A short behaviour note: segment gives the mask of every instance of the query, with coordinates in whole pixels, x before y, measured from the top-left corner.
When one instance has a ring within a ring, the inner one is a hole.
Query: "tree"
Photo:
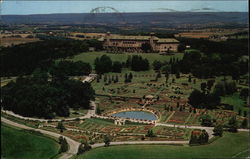
[[[155,137],[155,135],[152,129],[149,129],[146,135],[148,137]]]
[[[156,76],[156,78],[161,78],[161,72],[159,71]]]
[[[214,84],[215,80],[208,80],[207,83],[207,89],[210,91]]]
[[[203,115],[201,118],[201,125],[204,126],[212,126],[212,120],[210,115],[206,114],[207,115]]]
[[[249,89],[248,88],[245,88],[241,89],[240,93],[240,97],[244,99],[248,99],[247,98],[249,95]]]
[[[200,143],[203,144],[208,143],[209,137],[208,132],[207,134],[206,130],[202,130],[202,132],[200,138]]]
[[[247,111],[242,112],[245,114],[242,116],[247,117]]]
[[[222,137],[223,133],[223,126],[219,124],[215,126],[213,130],[215,136],[219,136]]]
[[[221,99],[219,95],[214,93],[209,93],[211,94],[204,95],[204,107],[208,109],[214,109],[220,104],[221,100]]]
[[[141,45],[141,49],[146,53],[147,53],[152,51],[152,47],[151,47],[150,43],[144,43]]]
[[[248,119],[246,118],[244,118],[241,124],[241,127],[245,129],[248,128]]]
[[[179,109],[179,111],[182,111],[183,110],[183,106],[181,105]]]
[[[165,65],[161,67],[161,70],[163,74],[168,74],[168,76],[171,71],[171,67],[169,65]]]
[[[238,111],[238,115],[241,116],[242,112],[242,110],[240,108]]]
[[[197,108],[201,107],[201,103],[202,104],[204,100],[202,99],[204,99],[204,95],[198,90],[196,90],[196,89],[192,91],[188,99],[189,101],[187,102],[195,108]]]
[[[207,86],[208,85],[204,82],[202,83],[201,83],[200,87],[203,93],[205,93]]]
[[[238,131],[238,129],[237,131],[238,126],[236,118],[236,116],[232,116],[234,117],[231,117],[228,123],[229,130],[227,131],[231,132],[235,132],[234,133]]]
[[[162,66],[162,63],[160,61],[156,60],[155,60],[152,65],[153,65],[153,69],[158,71],[158,69],[159,71]]]
[[[110,57],[106,55],[102,55],[101,58],[96,57],[98,58],[96,58],[94,63],[96,72],[99,74],[108,73],[108,72],[112,72],[112,61]]]
[[[108,81],[107,80],[107,75],[105,73],[104,78],[104,82]]]
[[[58,124],[56,128],[60,130],[61,134],[65,129],[66,131],[66,129],[63,124],[61,120],[59,123],[58,121]]]
[[[145,57],[143,60],[142,56],[134,55],[132,56],[131,65],[131,70],[136,71],[144,71],[149,70],[149,63],[147,59]]]
[[[195,144],[204,144],[208,143],[209,137],[208,132],[207,134],[206,130],[202,130],[200,133],[200,130],[195,130],[193,131],[192,132],[191,137],[189,143],[190,145]]]
[[[176,78],[180,78],[180,73],[178,69],[175,74]]]
[[[116,74],[115,83],[119,82],[118,74],[117,76]]]
[[[68,150],[68,144],[66,140],[66,139],[61,136],[59,138],[59,144],[61,145],[60,149],[60,153],[65,152]]]
[[[110,144],[111,140],[109,136],[107,135],[105,135],[104,138],[105,147],[108,147]]]
[[[96,109],[96,114],[99,115],[101,114],[101,110],[99,106],[99,104]]]
[[[131,66],[131,62],[132,60],[130,55],[129,55],[126,61],[126,64],[125,65],[127,68]]]
[[[118,61],[115,61],[112,66],[112,71],[117,73],[121,73],[122,68],[122,64]]]
[[[188,82],[190,82],[191,84],[192,79],[190,74],[188,77]]]
[[[184,52],[186,48],[186,46],[185,45],[181,43],[181,44],[178,45],[178,52]]]
[[[45,71],[43,71],[39,68],[38,68],[32,73],[32,77],[34,80],[35,81],[38,83],[47,83],[48,79],[48,73]]]
[[[173,111],[173,107],[171,105],[170,110],[171,111]]]
[[[128,76],[128,77],[131,82],[133,78],[133,74],[130,72]]]
[[[83,143],[82,143],[79,145],[77,155],[78,155],[90,150],[92,147],[87,143],[89,142],[85,142]]]

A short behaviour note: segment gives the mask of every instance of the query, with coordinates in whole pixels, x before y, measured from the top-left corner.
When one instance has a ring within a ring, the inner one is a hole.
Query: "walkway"
[[[79,118],[79,119],[83,119],[92,118],[90,117],[95,115],[96,105],[94,101],[90,101],[90,107],[93,109],[89,109],[86,115],[79,117],[70,118],[62,119],[41,119],[37,118],[25,117],[22,116],[14,113],[15,112],[4,110],[1,111],[9,115],[25,120],[38,121],[43,122],[47,122],[49,121],[54,122],[58,122],[63,120],[66,121],[70,121],[75,120]]]
[[[126,145],[130,144],[128,145],[133,144],[187,144],[190,142],[188,141],[126,141],[122,142],[110,142],[110,145]],[[105,145],[104,143],[99,143],[91,145],[93,149],[94,148],[101,147]]]
[[[173,127],[184,128],[195,129],[199,129],[204,130],[202,129],[206,130],[209,135],[210,140],[214,135],[213,136],[213,131],[214,127],[211,127],[197,126],[181,125],[166,124],[164,123],[156,123],[155,126],[162,126]],[[238,129],[238,131],[249,132],[249,129]]]

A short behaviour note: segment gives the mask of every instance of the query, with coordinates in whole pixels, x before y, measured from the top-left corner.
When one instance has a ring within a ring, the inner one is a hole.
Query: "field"
[[[59,144],[54,140],[40,135],[34,134],[30,132],[10,127],[2,124],[1,127],[1,158],[16,159],[47,159],[52,157],[58,154],[59,148]]]
[[[1,44],[0,46],[4,46],[5,47],[13,45],[17,45],[27,43],[39,41],[39,39],[37,38],[20,38],[8,37],[6,38],[1,38]]]
[[[94,66],[94,61],[96,57],[100,57],[105,54],[109,56],[112,60],[113,61],[126,62],[128,56],[131,55],[140,55],[144,58],[147,58],[152,65],[152,63],[154,60],[158,60],[164,62],[162,61],[167,61],[172,57],[179,58],[180,60],[183,56],[183,54],[179,53],[174,54],[176,55],[169,56],[165,56],[154,53],[148,53],[144,54],[140,53],[126,53],[118,54],[102,52],[85,52],[87,53],[82,53],[78,55],[74,56],[72,59],[69,60],[77,61],[81,61],[89,63],[93,66]]]
[[[150,159],[155,158],[159,159],[174,158],[183,158],[181,159],[188,158],[231,158],[237,154],[244,151],[248,149],[248,133],[242,132],[237,134],[229,133],[225,133],[223,137],[218,139],[212,143],[207,145],[199,146],[185,146],[163,145],[131,145],[115,146],[105,147],[94,149],[84,154],[77,157],[77,159],[125,159],[129,158],[134,159]],[[238,155],[242,157],[247,157],[248,153],[246,152]]]

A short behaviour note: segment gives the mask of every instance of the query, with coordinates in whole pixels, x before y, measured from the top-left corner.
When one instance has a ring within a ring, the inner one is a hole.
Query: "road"
[[[25,120],[30,120],[35,121],[46,122],[50,121],[57,122],[61,121],[62,119],[41,119],[37,118],[25,117],[22,116],[14,113],[15,112],[4,110],[1,111],[9,115],[11,115],[18,118]],[[79,117],[69,118],[64,119],[62,120],[66,121],[76,120],[76,118],[82,119],[86,119],[91,117],[91,116],[95,115],[96,105],[94,101],[90,101],[90,107],[94,108],[93,109],[89,109],[86,115]]]
[[[182,128],[197,129],[201,129],[201,130],[205,129],[207,132],[209,136],[209,138],[210,140],[213,136],[213,129],[215,128],[211,127],[207,127],[199,126],[195,126],[181,125],[166,124],[164,123],[157,123],[154,125],[159,126],[174,127]]]
[[[126,141],[122,142],[110,142],[110,145],[129,145],[133,144],[131,145],[136,144],[187,144],[190,142],[188,141]],[[92,145],[91,144],[92,148],[103,147],[104,145],[104,143],[97,143]]]
[[[210,139],[215,135],[213,135],[213,131],[214,127],[211,127],[197,126],[181,125],[166,124],[164,123],[156,123],[155,126],[159,126],[174,127],[184,128],[195,129],[199,129],[204,130],[202,129],[206,130],[209,136],[209,140]],[[249,129],[236,129],[239,131],[249,132]]]

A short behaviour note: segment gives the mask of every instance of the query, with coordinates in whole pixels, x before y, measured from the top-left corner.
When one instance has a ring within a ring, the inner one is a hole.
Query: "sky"
[[[200,11],[213,12],[217,11],[228,12],[248,12],[248,0],[235,0],[231,1],[227,0],[212,0],[208,1],[204,0],[196,0],[192,1],[186,0],[180,1],[182,0],[150,1],[137,1],[129,0],[101,1],[88,1],[84,0],[72,1],[74,0],[62,1],[59,0],[55,1],[50,1],[42,0],[44,1],[32,0],[28,1],[20,0],[4,0],[0,3],[1,7],[1,15],[7,15],[12,14],[16,15],[39,14],[64,13],[90,13],[92,9],[100,7],[104,7],[108,8],[102,11],[107,12],[114,12],[113,8],[117,11],[122,13],[127,12],[158,12],[181,11],[194,11],[198,12]]]

